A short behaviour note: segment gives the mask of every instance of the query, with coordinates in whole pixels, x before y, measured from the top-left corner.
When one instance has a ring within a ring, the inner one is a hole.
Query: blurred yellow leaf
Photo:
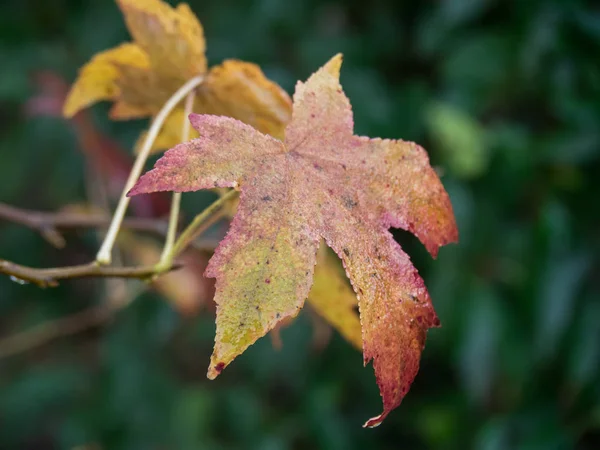
[[[318,259],[315,268],[313,284],[308,296],[308,302],[311,307],[344,337],[349,342],[358,349],[362,350],[362,340],[360,320],[358,314],[358,300],[341,267],[339,260],[322,243],[318,255]]]
[[[205,75],[205,80],[196,93],[194,112],[231,116],[277,138],[283,137],[285,127],[291,116],[291,101],[287,93],[276,84],[268,79],[257,65],[235,60],[227,60],[208,71],[205,56],[205,41],[201,24],[186,4],[181,4],[174,8],[160,0],[117,0],[134,43],[124,44],[96,55],[90,62],[83,66],[68,96],[63,109],[65,116],[70,117],[82,109],[98,101],[107,100],[115,102],[109,116],[120,120],[152,116],[158,112],[166,101],[181,85],[194,76]],[[163,150],[180,143],[182,121],[186,119],[182,107],[175,110],[164,124],[154,145],[153,151]]]
[[[132,117],[145,116],[149,113],[147,105],[152,99],[151,93],[146,91],[143,99],[137,102],[139,106],[135,106],[136,99],[126,98],[131,96],[126,88],[124,93],[122,87],[128,84],[121,69],[127,66],[130,73],[136,70],[140,73],[149,73],[150,67],[147,54],[135,44],[127,43],[100,53],[93,57],[91,61],[81,68],[78,79],[72,87],[64,104],[63,111],[65,116],[72,117],[80,110],[98,101],[105,100],[116,100],[113,111],[130,109],[130,113],[121,112],[119,115]],[[116,115],[111,112],[111,116]]]
[[[434,103],[428,107],[426,118],[430,132],[437,146],[441,151],[446,164],[452,173],[459,178],[470,179],[483,175],[488,169],[491,156],[486,140],[485,129],[471,116],[465,111],[446,103]]]
[[[205,55],[206,47],[202,26],[187,4],[182,3],[175,8],[160,0],[117,0],[123,14],[128,29],[134,40],[147,54],[154,72],[163,79],[179,79],[182,83],[196,75],[206,72],[207,66]]]
[[[283,139],[283,131],[285,126],[291,118],[291,101],[288,95],[276,84],[267,79],[258,65],[238,60],[227,60],[211,69],[206,78],[206,82],[199,87],[199,94],[196,101],[199,107],[196,112],[203,111],[218,115],[230,116],[253,126],[263,133],[269,134],[279,139]]]

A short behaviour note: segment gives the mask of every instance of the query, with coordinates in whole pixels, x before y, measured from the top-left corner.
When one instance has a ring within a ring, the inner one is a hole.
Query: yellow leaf
[[[134,44],[126,43],[112,49],[99,53],[80,70],[78,79],[71,89],[64,105],[63,111],[66,117],[71,117],[80,110],[96,102],[103,100],[118,100],[122,94],[121,85],[122,74],[119,67],[128,65],[141,71],[147,71],[149,67],[149,61],[146,53]]]
[[[187,4],[181,4],[174,8],[160,0],[117,0],[124,16],[127,27],[134,40],[148,55],[154,71],[163,78],[173,78],[183,81],[206,72],[207,68],[205,53],[206,48],[203,29],[200,23]]]
[[[321,244],[315,269],[312,287],[308,295],[308,304],[358,350],[362,350],[362,340],[360,320],[358,314],[358,302],[355,294],[342,270],[339,260],[332,255],[323,244]]]
[[[292,105],[291,100],[285,91],[275,83],[266,78],[258,65],[237,60],[226,60],[220,65],[213,67],[200,87],[194,112],[228,116],[235,118],[254,127],[265,134],[269,134],[279,139],[283,139],[285,127],[291,118]]]
[[[162,106],[179,87],[192,77],[207,74],[204,82],[197,90],[194,112],[228,116],[233,117],[282,140],[285,128],[291,117],[291,101],[287,93],[266,77],[257,65],[235,60],[228,60],[208,71],[205,55],[206,46],[202,26],[187,4],[180,4],[174,8],[160,0],[117,0],[134,43],[128,43],[98,54],[82,68],[64,106],[64,116],[71,117],[81,109],[101,100],[107,100],[116,102],[110,112],[110,118],[120,120],[152,116],[158,113]],[[180,143],[181,124],[184,119],[182,109],[173,112],[164,125],[153,147],[154,151],[163,150]]]
[[[136,105],[127,103],[123,101],[119,101],[113,105],[109,112],[109,117],[114,120],[126,120],[146,117],[151,113],[151,109],[143,105]]]
[[[116,0],[122,11],[128,28],[135,41],[98,54],[81,70],[65,104],[64,111],[65,116],[71,117],[79,110],[101,100],[112,100],[116,102],[111,113],[112,119],[126,119],[150,116],[157,113],[168,98],[186,81],[194,76],[206,73],[205,43],[202,26],[186,4],[181,4],[175,8],[160,0]]]

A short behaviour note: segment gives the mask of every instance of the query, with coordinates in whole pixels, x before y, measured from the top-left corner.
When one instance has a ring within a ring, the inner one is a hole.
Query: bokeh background
[[[433,262],[413,236],[396,233],[426,280],[443,326],[430,332],[419,375],[402,405],[376,430],[361,429],[363,421],[380,411],[380,401],[371,367],[363,368],[361,355],[335,333],[328,340],[326,330],[306,312],[281,333],[283,348],[277,351],[268,337],[255,344],[214,382],[204,378],[214,336],[214,313],[207,298],[196,315],[157,293],[144,293],[109,323],[55,340],[31,350],[0,359],[0,449],[8,449],[260,449],[598,449],[600,443],[600,9],[580,0],[459,0],[432,2],[389,0],[355,1],[211,0],[189,2],[205,27],[210,64],[233,57],[256,62],[291,94],[296,79],[304,79],[338,51],[345,54],[341,80],[353,104],[357,134],[415,140],[426,147],[452,199],[460,230],[460,244],[444,248]],[[129,39],[117,6],[110,0],[3,0],[0,16],[0,202],[49,211],[90,201],[90,155],[82,151],[74,124],[46,115],[36,98],[40,95],[40,71],[50,71],[72,82],[79,67],[97,52]],[[4,337],[102,303],[108,285],[97,280],[67,282],[52,290],[20,285],[0,277],[0,334]],[[55,250],[35,232],[20,226],[0,221],[0,257],[34,266],[47,267],[85,262],[94,256],[98,237],[92,232],[67,233],[67,248]],[[106,119],[107,104],[93,107],[90,120],[100,134],[129,150],[146,122],[111,123]],[[212,200],[212,193],[196,193],[184,197],[188,218]]]

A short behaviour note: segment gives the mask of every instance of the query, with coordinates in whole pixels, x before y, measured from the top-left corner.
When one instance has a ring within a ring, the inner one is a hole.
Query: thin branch
[[[17,264],[6,260],[0,259],[0,273],[10,276],[14,281],[22,283],[32,283],[36,284],[40,287],[57,287],[59,280],[68,279],[92,277],[115,278],[133,278],[143,280],[147,280],[161,273],[174,269],[179,267],[173,266],[167,268],[163,267],[159,270],[154,266],[120,267],[101,266],[95,263],[44,269],[30,267]]]
[[[170,262],[170,256],[172,252],[175,241],[176,234],[181,202],[182,193],[174,192],[172,195],[172,200],[169,221],[168,229],[162,253],[160,259],[159,265],[168,265]],[[184,108],[184,115],[181,133],[181,142],[185,142],[189,140],[190,128],[190,124],[188,117],[192,111],[195,97],[194,91],[191,91],[187,96]]]
[[[103,214],[91,213],[59,212],[44,212],[18,208],[0,202],[0,219],[19,224],[39,233],[53,245],[61,249],[65,244],[64,239],[58,230],[63,229],[86,228],[105,228],[110,224],[111,218]],[[122,226],[135,231],[143,231],[160,236],[165,236],[167,229],[167,222],[159,219],[133,218],[128,218],[123,221]]]
[[[0,359],[18,354],[46,344],[53,340],[63,337],[69,336],[106,323],[113,317],[115,312],[122,309],[133,301],[145,288],[145,287],[135,289],[127,295],[127,298],[117,301],[108,301],[104,303],[76,313],[68,316],[46,322],[0,340]]]
[[[184,97],[202,83],[204,76],[196,76],[188,81],[171,96],[157,115],[153,122],[147,135],[143,146],[135,161],[126,183],[105,238],[96,257],[97,264],[107,265],[111,263],[111,255],[112,249],[126,212],[130,199],[127,195],[140,176],[153,144],[164,122],[170,113]]]
[[[56,231],[65,229],[92,228],[105,228],[110,224],[111,218],[98,213],[46,212],[17,208],[0,202],[0,219],[22,225],[34,231],[39,232],[44,229],[52,229]],[[162,238],[166,235],[168,223],[161,219],[133,218],[126,218],[123,222],[122,227],[135,231],[146,232]],[[200,251],[213,251],[219,242],[208,239],[195,239],[190,245]],[[218,214],[206,222],[204,227],[194,234],[198,236],[223,217]]]
[[[40,346],[50,341],[59,337],[75,334],[89,328],[100,325],[108,321],[112,316],[112,310],[105,304],[52,321],[43,323],[23,332],[12,335],[0,340],[0,359],[8,357]]]

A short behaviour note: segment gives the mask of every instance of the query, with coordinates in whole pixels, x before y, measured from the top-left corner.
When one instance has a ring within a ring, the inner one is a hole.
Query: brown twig
[[[107,304],[103,304],[53,321],[45,322],[30,329],[7,337],[0,341],[0,359],[24,352],[33,348],[38,347],[56,338],[71,335],[102,324],[108,321],[113,315],[113,311]]]
[[[95,263],[64,267],[43,269],[24,266],[8,261],[0,259],[0,273],[7,275],[17,282],[28,283],[34,283],[41,287],[54,287],[58,285],[59,280],[67,279],[91,277],[118,278],[131,278],[143,280],[147,280],[161,273],[179,268],[178,264],[166,269],[157,270],[156,266],[122,267],[101,266]]]
[[[0,340],[0,359],[18,354],[46,344],[51,341],[63,337],[70,336],[94,327],[101,326],[111,320],[116,312],[122,309],[127,305],[145,289],[137,288],[131,292],[127,292],[125,297],[117,300],[113,299],[85,310],[63,317],[45,322],[31,328],[4,338]]]
[[[111,217],[106,215],[94,213],[53,212],[43,212],[19,208],[2,203],[0,203],[0,218],[9,221],[20,224],[38,232],[53,245],[59,248],[64,247],[65,243],[64,239],[58,230],[62,229],[83,228],[106,228],[110,223]],[[155,219],[129,218],[123,222],[123,227],[133,230],[147,232],[164,237],[167,231],[167,221]]]

